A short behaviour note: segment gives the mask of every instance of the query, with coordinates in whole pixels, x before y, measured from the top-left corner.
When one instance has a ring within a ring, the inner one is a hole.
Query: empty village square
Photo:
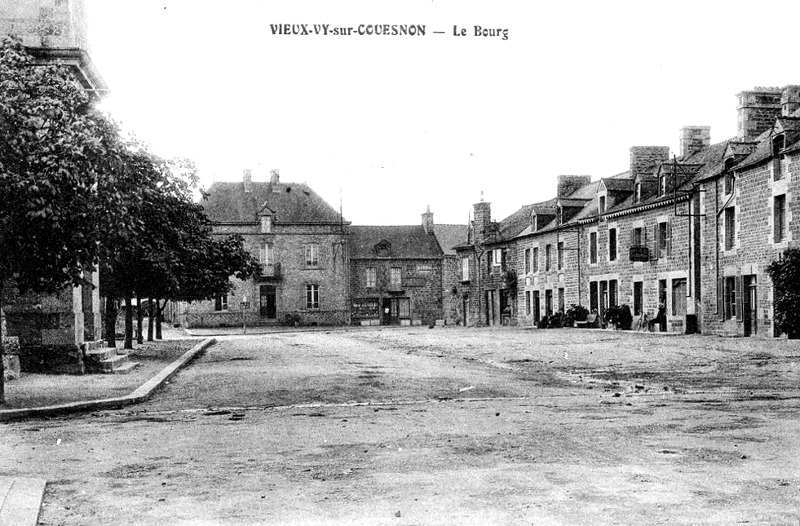
[[[737,0],[720,9],[684,0],[633,7],[624,0],[537,3],[411,0],[403,2],[244,0],[228,7],[202,0],[0,0],[0,526],[511,525],[800,525],[800,75],[785,58],[790,38],[775,25],[800,13],[798,5],[778,0],[765,9]]]

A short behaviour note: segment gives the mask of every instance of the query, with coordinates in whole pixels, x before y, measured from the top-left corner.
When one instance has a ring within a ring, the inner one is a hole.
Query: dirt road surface
[[[41,526],[174,525],[398,525],[643,525],[800,525],[800,345],[796,342],[637,334],[606,331],[436,328],[397,328],[230,337],[219,342],[148,403],[127,410],[1,425],[0,432],[0,469],[4,474],[41,477],[49,481],[40,522]]]

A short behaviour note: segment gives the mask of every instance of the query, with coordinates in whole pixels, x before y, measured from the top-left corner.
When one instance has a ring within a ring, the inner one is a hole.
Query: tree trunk
[[[113,298],[107,297],[105,304],[105,333],[106,345],[109,347],[116,347],[116,319],[117,315],[116,302]]]
[[[156,339],[162,339],[162,318],[163,308],[160,303],[160,300],[156,299]],[[164,305],[166,307],[166,299]]]
[[[151,298],[149,298],[148,305],[148,326],[147,341],[153,341],[154,317],[155,317],[154,300]]]
[[[125,303],[126,310],[125,313],[124,348],[125,349],[133,349],[133,313],[132,300],[129,294],[126,294]]]
[[[5,371],[3,357],[4,359],[4,350],[3,339],[5,334],[0,327],[0,405],[5,404]],[[3,287],[4,279],[0,275],[0,312],[2,312],[2,307],[4,303],[3,298]],[[0,314],[0,325],[2,322],[2,317]]]
[[[136,311],[137,315],[137,329],[136,336],[137,344],[143,344],[143,322],[142,301],[141,297],[137,296],[137,307]]]

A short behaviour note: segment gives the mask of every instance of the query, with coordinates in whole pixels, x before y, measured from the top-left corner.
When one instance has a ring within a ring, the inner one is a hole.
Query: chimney
[[[710,134],[710,126],[686,126],[680,129],[680,157],[684,158],[697,152],[711,145]]]
[[[795,85],[784,86],[781,97],[781,116],[790,116],[800,109],[800,86]]]
[[[272,169],[270,172],[270,183],[274,185],[274,184],[278,184],[280,181],[279,169]]]
[[[474,239],[475,243],[482,243],[490,233],[491,223],[491,206],[489,202],[480,201],[479,203],[474,204],[474,216],[473,223]]]
[[[557,182],[557,198],[565,198],[567,197],[579,189],[591,183],[591,175],[559,175]]]
[[[243,176],[244,192],[249,194],[252,190],[252,169],[243,169]]]
[[[669,160],[669,146],[635,146],[630,148],[630,176],[632,180],[639,175],[650,175],[657,164]]]
[[[426,234],[434,234],[434,225],[433,214],[430,210],[429,205],[426,212],[422,214],[422,225]]]
[[[737,138],[747,140],[752,140],[773,127],[776,118],[781,115],[782,107],[782,89],[775,87],[758,87],[751,91],[744,91],[737,94],[739,101],[738,108]]]

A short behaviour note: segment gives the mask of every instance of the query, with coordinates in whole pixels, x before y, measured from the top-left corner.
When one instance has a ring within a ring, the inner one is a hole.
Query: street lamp
[[[242,315],[243,334],[246,334],[246,311],[249,307],[249,303],[246,296],[243,296],[241,301],[240,303]]]

